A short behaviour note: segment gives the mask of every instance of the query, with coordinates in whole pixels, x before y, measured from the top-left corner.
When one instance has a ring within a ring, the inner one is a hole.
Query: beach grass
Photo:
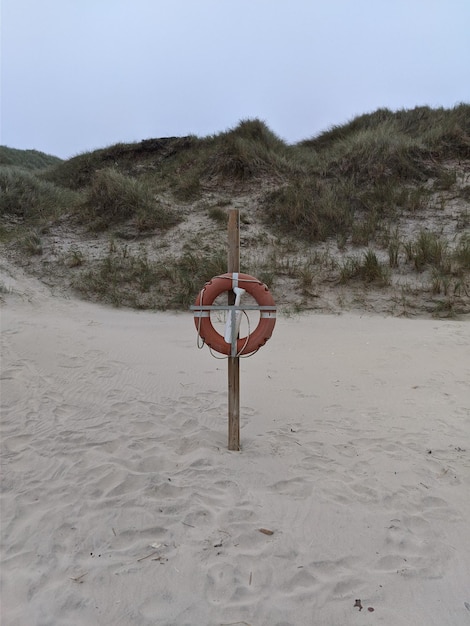
[[[61,264],[71,271],[74,287],[86,297],[141,308],[185,308],[209,273],[224,269],[220,253],[229,209],[240,206],[243,254],[270,286],[288,282],[305,306],[310,306],[320,284],[363,284],[382,290],[392,286],[397,275],[413,272],[432,294],[466,293],[469,288],[469,246],[470,182],[467,174],[470,161],[470,104],[461,104],[450,109],[423,107],[395,111],[379,109],[295,144],[289,144],[272,132],[262,119],[245,119],[226,131],[205,137],[171,137],[110,146],[62,160],[35,151],[0,148],[0,237],[5,245],[15,245],[27,257],[44,258],[49,272]],[[47,231],[59,229],[82,233],[62,254],[52,254]],[[449,214],[452,206],[453,231],[439,226],[440,217]],[[178,228],[197,221],[204,226]],[[200,233],[202,228],[212,233],[209,240]],[[165,285],[174,281],[175,288],[169,291]]]

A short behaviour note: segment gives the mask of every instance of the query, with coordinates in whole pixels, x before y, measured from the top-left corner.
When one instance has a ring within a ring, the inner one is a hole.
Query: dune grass
[[[51,166],[57,165],[63,161],[59,158],[36,150],[22,150],[6,147],[8,146],[0,146],[0,166],[13,166],[20,167],[24,169],[34,170],[41,169]]]
[[[393,219],[399,212],[420,210],[425,204],[430,192],[424,183],[432,178],[439,189],[449,189],[455,182],[455,172],[444,163],[445,158],[470,158],[470,105],[462,104],[452,109],[434,109],[423,107],[393,112],[385,109],[361,116],[342,126],[334,127],[314,138],[290,146],[273,133],[262,120],[244,119],[235,127],[219,134],[202,138],[194,136],[143,141],[135,144],[120,144],[74,157],[43,173],[43,177],[61,187],[86,190],[92,205],[95,200],[91,191],[101,170],[132,178],[156,196],[169,192],[178,202],[193,203],[214,186],[253,185],[258,181],[270,181],[271,190],[266,190],[262,199],[267,224],[310,241],[324,240],[334,234],[350,238],[357,220],[368,221],[369,239],[384,219]]]
[[[226,272],[226,250],[216,250],[196,253],[186,252],[179,258],[168,256],[157,260],[150,258],[147,252],[131,253],[126,246],[112,242],[107,255],[95,261],[87,268],[82,270],[73,282],[74,289],[88,298],[118,306],[126,306],[141,309],[172,309],[176,310],[187,309],[193,302],[196,294],[209,277]]]
[[[131,220],[136,229],[140,232],[160,228],[167,228],[177,223],[178,219],[176,213],[163,206],[146,182],[123,174],[113,168],[100,169],[95,173],[85,194],[85,198],[80,207],[80,219],[94,230],[106,230],[111,226]]]
[[[73,208],[77,201],[77,196],[70,190],[62,188],[50,182],[41,179],[32,171],[14,166],[0,166],[0,219],[6,220],[11,219],[20,220],[26,224],[39,223],[45,220],[55,218]]]
[[[342,285],[352,280],[357,279],[369,284],[374,283],[381,288],[390,285],[390,270],[385,263],[380,262],[375,252],[371,250],[367,250],[361,257],[357,256],[349,256],[340,264],[339,281]]]
[[[449,194],[467,204],[470,198],[470,186],[462,180],[460,163],[470,160],[470,105],[462,104],[448,110],[425,107],[395,111],[383,109],[357,117],[342,126],[336,126],[314,137],[290,146],[258,119],[243,119],[233,128],[211,136],[170,137],[116,145],[78,155],[65,161],[34,151],[19,151],[0,147],[0,232],[13,231],[28,255],[42,254],[41,227],[60,218],[75,220],[90,231],[112,235],[119,230],[131,237],[170,231],[188,211],[204,211],[217,230],[225,226],[229,201],[219,204],[217,197],[252,196],[254,209],[261,215],[266,230],[274,239],[286,236],[304,246],[333,241],[340,251],[351,245],[363,249],[330,266],[340,284],[354,281],[381,287],[389,286],[392,272],[411,268],[419,274],[432,273],[430,288],[435,293],[466,288],[470,245],[465,236],[457,244],[425,228],[414,238],[408,239],[394,227],[403,216],[415,216],[425,212],[433,194]],[[164,263],[122,247],[93,264],[78,249],[67,257],[66,266],[80,270],[74,287],[88,297],[127,306],[185,308],[207,276],[224,270],[225,262],[218,252],[194,252],[186,247],[180,257],[167,257]],[[278,257],[258,268],[268,282],[274,279],[273,266],[296,281],[300,292],[307,293],[314,287],[313,254],[293,262],[286,251],[276,247]],[[461,209],[455,228],[465,234],[469,224],[468,210]],[[382,247],[380,259],[373,247]],[[250,208],[245,209],[246,220],[250,220]]]

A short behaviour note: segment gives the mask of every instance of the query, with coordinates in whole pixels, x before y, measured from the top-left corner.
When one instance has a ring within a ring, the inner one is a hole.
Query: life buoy
[[[259,322],[255,330],[246,337],[237,339],[237,356],[250,354],[256,351],[268,341],[272,334],[276,320],[276,306],[273,298],[266,285],[251,275],[240,273],[227,273],[213,278],[205,285],[196,298],[194,318],[195,324],[200,336],[207,345],[216,352],[227,355],[231,355],[231,344],[225,341],[224,337],[214,328],[210,316],[210,310],[204,310],[197,307],[210,306],[220,294],[230,291],[235,287],[241,287],[254,298],[259,306],[270,308],[266,309],[261,309]]]

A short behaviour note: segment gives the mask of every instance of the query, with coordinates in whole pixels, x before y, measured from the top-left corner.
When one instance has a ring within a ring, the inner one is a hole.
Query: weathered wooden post
[[[240,451],[240,371],[239,356],[228,356],[228,450]],[[229,210],[228,229],[228,273],[240,272],[240,218],[238,209]],[[235,294],[232,290],[228,292],[228,305],[231,306],[235,304]],[[228,312],[228,315],[236,316],[233,310]],[[232,319],[233,328],[235,320]]]

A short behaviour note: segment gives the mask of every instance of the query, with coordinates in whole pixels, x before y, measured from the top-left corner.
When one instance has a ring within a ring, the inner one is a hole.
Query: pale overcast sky
[[[462,102],[470,103],[470,0],[1,0],[1,144],[16,148],[39,150],[65,158],[122,141],[131,142],[154,137],[214,134],[235,126],[242,119],[259,117],[280,137],[291,143],[314,136],[323,130],[384,106],[394,110],[422,105],[451,107]]]

